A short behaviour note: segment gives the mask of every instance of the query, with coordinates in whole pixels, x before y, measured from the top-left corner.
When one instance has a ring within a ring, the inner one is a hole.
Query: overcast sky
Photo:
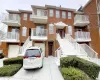
[[[60,6],[61,4],[62,7],[71,8],[78,9],[80,6],[85,4],[88,0],[0,0],[0,12],[5,12],[6,9],[15,10],[22,9],[31,10],[31,5],[43,5],[44,7],[45,4],[49,5],[53,5]]]

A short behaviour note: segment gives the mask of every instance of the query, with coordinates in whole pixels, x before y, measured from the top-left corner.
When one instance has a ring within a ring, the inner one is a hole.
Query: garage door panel
[[[11,58],[13,57],[17,57],[19,52],[19,47],[20,49],[19,45],[9,45],[8,53],[8,57]]]
[[[40,46],[38,47],[42,48],[42,50],[44,54],[45,57],[45,43],[35,43],[34,46]]]

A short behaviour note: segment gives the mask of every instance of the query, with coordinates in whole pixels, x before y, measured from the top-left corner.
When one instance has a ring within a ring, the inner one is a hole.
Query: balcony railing
[[[75,32],[75,40],[79,42],[86,42],[91,41],[90,32],[86,32],[79,31]]]
[[[32,28],[31,31],[31,39],[38,40],[47,40],[47,38],[48,34],[47,29],[40,29]]]
[[[1,36],[0,39],[1,42],[19,42],[19,33],[15,32],[8,32],[6,33],[4,34],[6,35]]]
[[[20,15],[18,14],[4,14],[3,12],[2,17],[2,22],[8,25],[9,26],[20,26]]]
[[[32,12],[33,18],[34,23],[41,23],[46,24],[47,22],[48,17],[47,12],[48,11],[43,10],[42,9],[40,13],[38,13]]]
[[[76,15],[74,19],[74,25],[77,26],[85,26],[89,24],[90,23],[89,20],[89,16],[85,15]]]

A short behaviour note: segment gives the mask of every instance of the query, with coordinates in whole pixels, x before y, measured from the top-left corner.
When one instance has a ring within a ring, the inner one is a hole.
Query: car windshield
[[[30,49],[26,50],[25,56],[32,57],[40,56],[41,55],[39,50],[37,49]]]

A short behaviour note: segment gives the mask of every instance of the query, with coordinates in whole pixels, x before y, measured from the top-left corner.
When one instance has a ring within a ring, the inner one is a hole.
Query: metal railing
[[[91,47],[86,44],[80,44],[83,48],[88,54],[89,57],[94,58],[98,58],[98,53],[94,51]]]
[[[25,51],[28,47],[32,46],[32,41],[30,41],[30,36],[29,36],[24,43],[20,48],[19,50],[19,54],[21,54],[23,56],[25,52]],[[31,42],[31,45],[28,44]]]
[[[77,21],[85,22],[83,21],[89,21],[89,16],[85,15],[76,15],[74,19],[75,23]]]
[[[68,34],[66,34],[65,37],[73,46],[79,54],[81,54],[85,56],[88,56],[84,49],[79,45],[81,44],[79,44]]]
[[[31,31],[31,36],[38,36],[43,37],[47,36],[47,32],[48,34],[47,29],[40,29],[32,28]]]
[[[17,32],[8,32],[0,36],[0,40],[19,40],[19,33]]]
[[[77,31],[76,33],[75,31],[75,39],[91,39],[90,36],[90,32]]]
[[[18,14],[11,14],[3,13],[2,16],[2,21],[18,21],[20,24],[20,15]]]

